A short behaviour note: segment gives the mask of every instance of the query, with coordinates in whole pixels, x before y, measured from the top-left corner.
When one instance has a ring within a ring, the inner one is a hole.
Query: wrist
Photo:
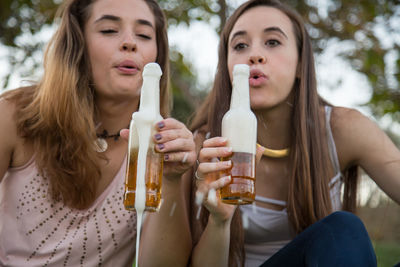
[[[182,187],[181,179],[170,179],[163,177],[162,186],[162,195],[164,200],[171,200],[176,201],[176,200],[181,198],[182,194],[183,194]]]
[[[165,185],[167,187],[179,188],[180,185],[182,180],[181,177],[183,175],[163,175],[163,186]]]
[[[226,218],[219,216],[215,216],[211,213],[210,212],[209,219],[209,224],[218,228],[229,229],[230,229],[230,225],[232,220],[232,217],[228,217]]]

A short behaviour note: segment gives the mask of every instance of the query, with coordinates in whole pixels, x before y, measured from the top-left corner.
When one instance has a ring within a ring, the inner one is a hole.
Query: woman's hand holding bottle
[[[203,146],[199,153],[198,161],[199,163],[197,170],[195,173],[197,189],[196,196],[196,202],[199,207],[202,203],[210,213],[210,220],[217,224],[221,224],[230,223],[237,206],[237,205],[226,204],[222,202],[219,196],[219,190],[231,182],[231,177],[227,176],[220,177],[220,172],[231,168],[231,160],[222,161],[219,159],[229,158],[232,154],[232,148],[226,146],[227,144],[227,139],[223,137],[215,137],[206,140],[203,142]],[[263,152],[263,148],[257,148],[256,163],[260,160]]]

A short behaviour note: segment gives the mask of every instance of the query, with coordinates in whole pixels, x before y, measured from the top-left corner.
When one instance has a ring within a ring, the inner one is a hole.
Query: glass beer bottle
[[[130,125],[130,130],[124,195],[124,205],[127,210],[138,210],[138,204],[142,203],[144,210],[153,212],[158,210],[161,202],[161,185],[163,170],[163,153],[155,152],[154,143],[152,137],[155,133],[155,124],[163,119],[160,114],[160,94],[159,81],[162,74],[161,69],[157,63],[149,63],[144,67],[143,74],[143,82],[141,90],[140,103],[139,111],[133,113]]]
[[[228,158],[223,158],[223,160],[231,160],[232,164],[231,168],[220,173],[220,176],[231,176],[231,182],[220,190],[220,195],[221,199],[224,203],[240,205],[243,204],[249,204],[253,202],[255,198],[255,161],[257,134],[257,120],[250,108],[249,87],[249,66],[244,64],[239,64],[234,66],[233,73],[233,80],[231,101],[229,110],[224,116],[222,120],[222,136],[227,138],[228,142],[228,146],[232,147],[233,155]]]

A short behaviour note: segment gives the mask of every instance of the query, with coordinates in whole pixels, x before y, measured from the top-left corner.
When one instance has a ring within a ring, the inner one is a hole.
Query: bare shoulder
[[[343,107],[333,107],[331,117],[331,125],[333,130],[337,130],[340,134],[341,133],[345,132],[347,136],[347,130],[356,130],[360,127],[376,125],[375,123],[360,112],[355,109]]]
[[[3,143],[12,144],[16,139],[16,130],[15,113],[16,107],[14,102],[6,99],[2,96],[0,99],[0,115],[1,113],[0,120],[0,142]]]
[[[353,164],[362,165],[365,159],[373,157],[372,155],[379,151],[384,154],[386,150],[391,150],[396,147],[375,122],[358,111],[352,108],[334,107],[332,111],[331,120],[331,126],[340,162],[343,169]]]
[[[31,144],[18,134],[17,129],[16,114],[17,110],[17,106],[16,101],[10,100],[6,97],[0,97],[0,110],[1,114],[0,119],[0,158],[1,164],[5,164],[6,161],[8,161],[7,167],[18,167],[23,165],[28,162],[31,158],[33,154],[33,149]]]
[[[352,165],[359,165],[376,183],[383,191],[400,204],[400,151],[392,141],[378,125],[370,119],[353,109],[341,108],[333,108],[331,126],[335,142],[342,171]]]

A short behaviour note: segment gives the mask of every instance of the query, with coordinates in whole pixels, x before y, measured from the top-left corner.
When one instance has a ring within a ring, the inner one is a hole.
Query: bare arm
[[[158,213],[148,212],[145,221],[143,225],[139,261],[139,266],[186,266],[191,252],[191,239],[189,223],[185,199],[183,192],[183,183],[179,181],[178,182],[164,181],[163,188],[163,202]]]
[[[383,131],[372,121],[357,111],[351,109],[335,108],[333,115],[333,126],[335,139],[339,154],[341,166],[346,167],[356,164],[362,167],[366,172],[377,184],[383,191],[395,201],[400,204],[400,151]]]
[[[208,223],[198,243],[194,249],[192,257],[191,266],[228,266],[229,258],[230,230],[231,219],[224,222],[219,221],[214,219],[212,215],[210,215]]]
[[[194,248],[191,259],[191,266],[197,267],[198,266],[228,266],[229,260],[230,233],[230,229],[232,217],[237,206],[233,205],[223,204],[218,197],[215,203],[208,196],[208,199],[203,200],[203,208],[207,208],[210,212],[207,225],[198,242]],[[208,188],[217,190],[230,182],[225,178],[220,178],[220,179],[210,184]],[[200,188],[198,192],[202,191]]]
[[[16,143],[17,138],[16,127],[15,122],[13,118],[14,110],[15,109],[13,104],[1,97],[0,102],[0,162],[0,182],[1,182],[8,168],[11,166],[13,154]]]

